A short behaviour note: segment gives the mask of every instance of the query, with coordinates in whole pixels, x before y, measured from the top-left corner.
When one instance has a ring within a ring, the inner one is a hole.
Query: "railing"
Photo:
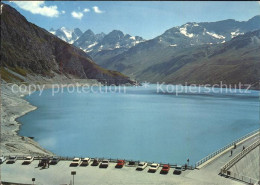
[[[195,163],[195,168],[204,163],[210,159],[214,157],[228,148],[232,146],[234,146],[234,144],[236,144],[241,141],[247,138],[248,137],[253,135],[257,133],[258,131],[259,133],[259,129],[258,129],[254,131],[250,133],[249,133],[242,137],[223,147],[216,151],[205,157],[199,161]]]
[[[259,182],[260,184],[260,181],[258,180],[247,176],[241,175],[237,173],[230,173],[229,177],[240,181],[245,182],[251,185],[258,185]]]
[[[232,159],[221,168],[221,172],[219,173],[223,174],[227,174],[228,173],[227,171],[235,164],[246,155],[251,151],[257,147],[259,144],[260,146],[260,140],[258,140],[245,149],[238,154]]]

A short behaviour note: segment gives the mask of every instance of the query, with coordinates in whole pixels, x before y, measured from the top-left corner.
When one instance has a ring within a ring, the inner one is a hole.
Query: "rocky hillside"
[[[260,30],[249,32],[243,35],[238,36],[225,43],[217,45],[208,45],[193,47],[178,52],[168,59],[158,64],[149,67],[138,74],[138,77],[142,79],[151,79],[152,82],[159,81],[169,83],[180,83],[184,84],[185,82],[199,84],[219,84],[221,80],[223,83],[235,85],[240,82],[243,84],[253,84],[251,85],[259,89],[260,71]]]
[[[13,8],[5,4],[1,4],[2,9],[1,20],[1,50],[2,54],[1,59],[1,75],[3,80],[8,81],[18,80],[22,81],[22,77],[26,77],[28,75],[40,75],[51,78],[56,74],[62,74],[66,76],[73,76],[74,78],[93,79],[98,79],[99,81],[117,84],[131,82],[128,77],[118,72],[104,69],[94,63],[92,59],[83,51],[67,43],[45,30],[29,22],[17,11]],[[18,73],[21,77],[13,75],[12,71]]]
[[[93,58],[102,66],[111,69],[120,71],[126,74],[143,81],[154,81],[181,82],[187,80],[199,82],[213,82],[218,81],[213,75],[211,80],[206,80],[203,73],[196,69],[197,73],[191,72],[195,75],[193,80],[184,75],[186,71],[181,71],[182,67],[188,63],[194,63],[197,61],[204,60],[207,55],[206,53],[214,48],[222,47],[234,42],[234,39],[249,37],[246,33],[260,28],[260,16],[256,16],[249,20],[242,22],[231,20],[220,21],[211,23],[188,23],[178,27],[171,28],[161,35],[153,39],[141,43],[118,55],[106,55],[106,57],[100,58],[101,52]],[[241,67],[248,61],[255,61],[251,58],[258,57],[257,52],[253,52],[256,46],[252,47],[241,47],[237,53],[232,50],[228,50],[224,56],[223,52],[218,54],[223,60],[230,61],[239,59],[237,65]],[[254,75],[246,72],[248,71],[242,71],[235,68],[233,72],[242,73],[246,79],[255,79],[251,82],[256,81],[256,77],[251,77]],[[231,66],[227,62],[221,66],[224,72]],[[214,74],[214,68],[211,68],[208,73]],[[234,79],[229,79],[234,82],[239,79],[233,75]],[[248,52],[248,55],[240,56],[243,52]],[[191,70],[195,70],[195,66],[189,65]],[[175,66],[174,70],[168,69],[172,66]],[[231,57],[227,56],[228,54],[235,55]],[[213,58],[206,59],[210,62]],[[240,60],[242,56],[244,63]],[[244,40],[239,43],[243,44]]]

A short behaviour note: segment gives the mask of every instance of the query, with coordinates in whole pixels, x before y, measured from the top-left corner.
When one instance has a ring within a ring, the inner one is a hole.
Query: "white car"
[[[6,157],[2,156],[0,158],[0,164],[4,163],[6,161]]]
[[[103,160],[102,161],[99,167],[102,168],[107,168],[109,164],[109,160],[105,159]]]
[[[17,156],[10,156],[7,162],[8,163],[15,163],[17,159]]]
[[[89,165],[89,164],[91,160],[90,158],[84,158],[82,161],[81,166],[85,166]]]
[[[33,158],[35,157],[30,156],[26,157],[26,158],[23,163],[24,164],[29,164],[35,159]]]
[[[78,166],[80,164],[81,160],[80,158],[74,158],[70,165],[71,166]]]
[[[174,174],[179,174],[177,175],[181,174],[182,170],[183,172],[183,168],[184,167],[180,166],[177,165],[174,170],[173,173]]]
[[[148,171],[149,172],[156,172],[160,166],[161,165],[157,163],[153,163],[153,165],[152,163]]]
[[[145,162],[140,162],[137,167],[136,170],[140,170],[140,171],[145,169],[147,167],[147,163]]]

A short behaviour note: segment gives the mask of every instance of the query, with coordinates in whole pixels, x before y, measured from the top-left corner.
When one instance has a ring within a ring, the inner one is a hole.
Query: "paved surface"
[[[37,167],[39,161],[34,161],[29,165],[22,165],[22,161],[18,161],[14,164],[7,164],[5,163],[1,165],[1,181],[25,183],[30,183],[32,178],[36,178],[36,184],[41,185],[52,185],[69,184],[72,179],[71,171],[76,171],[77,173],[75,177],[75,185],[84,185],[88,184],[95,185],[95,184],[100,185],[104,184],[108,185],[125,184],[143,184],[141,185],[150,184],[195,185],[209,185],[214,184],[227,185],[244,184],[244,183],[219,176],[220,168],[242,150],[243,145],[248,146],[259,138],[259,134],[246,141],[235,149],[231,158],[229,151],[199,170],[189,170],[184,172],[180,175],[173,175],[173,168],[166,176],[159,173],[160,169],[155,173],[148,173],[148,168],[142,171],[136,171],[134,167],[124,167],[121,169],[115,169],[115,163],[111,163],[107,169],[101,169],[98,167],[89,166],[85,167],[69,167],[70,161],[61,161],[56,165],[51,166],[47,169],[42,169]]]
[[[240,160],[233,166],[229,169],[232,172],[230,173],[234,173],[245,176],[246,177],[252,178],[256,180],[259,180],[260,178],[260,146],[258,146]]]
[[[238,182],[226,178],[219,175],[218,175],[222,166],[223,166],[228,162],[240,152],[242,151],[244,145],[245,147],[249,146],[257,140],[259,140],[260,139],[259,134],[258,134],[253,137],[247,140],[241,144],[236,147],[236,149],[232,149],[233,152],[232,157],[230,150],[227,152],[223,154],[218,158],[214,160],[213,161],[196,172],[195,170],[194,173],[190,173],[190,174],[186,176],[191,178],[198,179],[204,179],[209,181],[210,182],[215,181],[213,182],[217,182],[220,184],[225,184],[227,183],[226,180],[229,180],[230,184],[233,183],[238,183]]]

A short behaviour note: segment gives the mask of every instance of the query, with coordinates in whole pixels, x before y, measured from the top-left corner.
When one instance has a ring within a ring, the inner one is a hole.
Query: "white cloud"
[[[81,12],[76,12],[74,11],[71,13],[72,17],[73,17],[77,19],[81,19],[83,17],[83,13]]]
[[[95,13],[104,13],[104,11],[102,11],[98,8],[100,7],[95,6],[91,8],[93,9]]]
[[[63,10],[62,9],[61,13],[64,14],[67,12]]]
[[[90,12],[90,9],[86,8],[82,11],[86,12]]]
[[[260,6],[260,1],[258,1],[258,2]]]
[[[33,14],[39,14],[44,16],[53,17],[58,17],[60,13],[57,9],[57,6],[46,6],[44,1],[23,1],[25,2],[17,1],[11,1],[14,3],[20,8],[27,11],[31,12]]]

